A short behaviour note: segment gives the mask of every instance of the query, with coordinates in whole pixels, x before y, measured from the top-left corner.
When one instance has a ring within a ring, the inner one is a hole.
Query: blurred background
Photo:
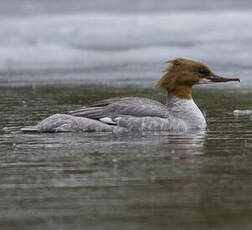
[[[248,1],[223,0],[203,1],[198,0],[192,1],[181,0],[173,1],[138,0],[121,1],[111,0],[80,0],[70,1],[66,0],[56,1],[45,0],[41,1],[25,0],[0,0],[0,84],[25,84],[38,83],[43,84],[60,83],[81,83],[94,82],[114,84],[127,83],[150,85],[160,77],[161,72],[164,68],[164,62],[175,57],[185,57],[205,62],[220,74],[231,75],[238,75],[243,81],[248,80],[251,70],[252,46],[250,41],[252,37],[251,26],[252,16],[251,12],[252,2]]]
[[[178,230],[252,230],[252,121],[252,92],[251,87],[252,61],[252,1],[244,0],[103,0],[0,0],[0,229],[11,230],[104,230],[140,230],[161,230],[165,229]],[[30,134],[3,132],[3,127],[35,125],[39,121],[55,113],[64,113],[105,98],[124,96],[142,96],[165,102],[167,95],[154,89],[153,84],[161,77],[166,61],[178,57],[182,57],[205,62],[216,74],[231,77],[239,77],[241,82],[200,86],[192,91],[194,100],[206,117],[208,130],[183,133],[172,132],[128,133],[119,134],[109,133],[56,133]],[[248,110],[247,116],[234,115],[233,110]]]

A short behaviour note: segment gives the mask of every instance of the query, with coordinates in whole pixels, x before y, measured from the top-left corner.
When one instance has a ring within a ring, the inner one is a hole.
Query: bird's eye
[[[199,71],[199,73],[204,74],[206,75],[206,73],[207,75],[209,71],[204,68],[200,68]]]

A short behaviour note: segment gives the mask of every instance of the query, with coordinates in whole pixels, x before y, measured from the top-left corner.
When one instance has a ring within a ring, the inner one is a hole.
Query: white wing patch
[[[118,124],[109,117],[102,117],[104,118],[100,118],[99,120],[104,123],[114,125]]]

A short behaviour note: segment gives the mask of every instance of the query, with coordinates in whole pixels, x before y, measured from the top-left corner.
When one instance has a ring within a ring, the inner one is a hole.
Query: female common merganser
[[[156,88],[168,91],[167,103],[165,105],[151,99],[138,97],[129,97],[106,99],[90,106],[84,107],[76,111],[72,111],[67,114],[56,114],[49,117],[39,123],[35,126],[25,127],[20,130],[25,131],[52,132],[95,131],[104,131],[127,130],[147,131],[152,130],[156,131],[175,130],[206,129],[206,121],[202,113],[192,99],[192,86],[196,84],[202,84],[220,82],[239,81],[239,78],[226,78],[217,76],[203,63],[180,58],[169,61],[169,65],[165,72],[164,76],[156,83]]]

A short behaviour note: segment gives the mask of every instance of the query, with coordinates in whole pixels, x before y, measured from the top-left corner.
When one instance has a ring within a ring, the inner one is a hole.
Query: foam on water
[[[106,69],[112,72],[119,68],[123,71],[128,72],[129,68],[138,73],[138,78],[145,78],[152,68],[152,75],[161,71],[162,63],[169,59],[176,57],[184,57],[204,61],[213,66],[219,71],[225,71],[225,74],[229,74],[247,77],[251,72],[252,47],[249,43],[252,33],[249,29],[249,23],[252,19],[252,11],[226,11],[194,12],[179,11],[171,13],[157,13],[153,14],[147,13],[136,14],[130,13],[126,14],[104,14],[62,15],[13,18],[3,18],[0,22],[0,69],[2,73],[21,70],[62,69],[71,69],[80,68],[84,70],[97,69],[101,70]],[[136,70],[140,65],[144,66],[140,75]],[[3,75],[0,80],[4,80]]]
[[[234,115],[238,117],[238,116],[247,115],[252,115],[252,110],[234,110],[233,113]]]

